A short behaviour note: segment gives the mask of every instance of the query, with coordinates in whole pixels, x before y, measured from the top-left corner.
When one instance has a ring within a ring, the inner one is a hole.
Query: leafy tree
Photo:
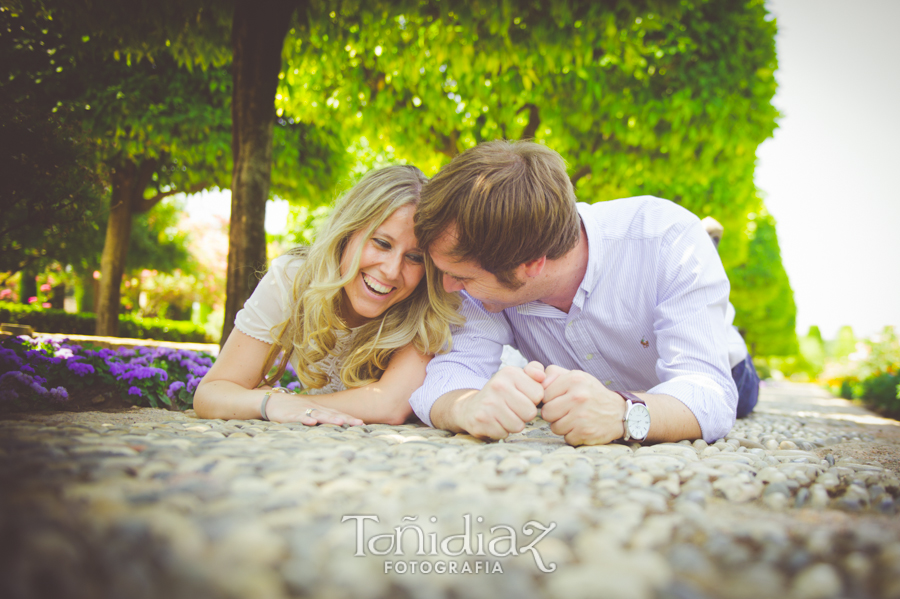
[[[759,214],[752,214],[744,229],[744,233],[750,241],[745,262],[734,267],[729,273],[732,284],[731,297],[736,309],[735,325],[742,331],[752,353],[761,356],[795,356],[799,349],[795,331],[796,323],[796,307],[788,278],[781,261],[774,219],[766,211]]]
[[[840,328],[834,341],[830,344],[829,353],[831,357],[840,360],[846,358],[856,351],[857,339],[851,326],[845,325]]]
[[[553,4],[456,2],[422,3],[404,10],[369,11],[350,1],[308,20],[308,28],[290,30],[276,105],[283,115],[324,128],[338,122],[345,139],[360,138],[370,148],[416,164],[431,173],[457,153],[486,139],[531,137],[556,149],[568,160],[579,199],[590,202],[646,193],[669,198],[701,216],[714,215],[728,230],[720,251],[737,292],[733,298],[742,324],[759,352],[778,354],[797,352],[792,293],[777,250],[774,223],[765,222],[754,256],[749,256],[755,215],[765,210],[752,181],[756,147],[773,132],[777,113],[771,103],[776,86],[775,24],[761,1],[698,0],[691,2],[570,2]],[[766,286],[770,278],[756,276],[762,269],[777,273],[779,299]],[[769,321],[747,318],[767,305]]]
[[[162,4],[157,13],[149,1],[137,0],[135,12],[143,16],[144,26],[104,27],[103,36],[115,36],[123,52],[154,57],[162,40],[172,41],[171,52],[183,62],[214,63],[205,53],[223,38],[224,11],[234,9],[231,27],[233,70],[233,222],[225,337],[237,308],[250,291],[240,267],[253,266],[263,255],[263,207],[266,196],[283,181],[288,192],[313,197],[316,187],[276,167],[269,183],[270,145],[283,133],[299,164],[339,165],[347,156],[339,149],[353,147],[416,163],[430,173],[459,151],[490,138],[532,137],[559,150],[570,162],[579,197],[587,202],[649,192],[678,201],[700,215],[712,214],[730,230],[744,230],[748,213],[762,209],[751,179],[756,146],[774,129],[774,25],[761,0],[733,3],[725,0],[569,2],[539,5],[518,2],[488,3],[461,0],[333,3],[274,0],[215,4],[198,0]],[[734,277],[734,266],[747,263],[749,238],[729,234],[723,243],[723,259]],[[123,22],[122,8],[113,6],[103,23]],[[198,41],[182,33],[196,16]],[[312,151],[310,141],[328,140]],[[191,55],[187,47],[204,48]]]
[[[0,230],[0,281],[25,268],[30,273],[37,272],[51,261],[65,256],[76,259],[84,255],[98,228],[97,221],[102,208],[103,189],[99,178],[90,165],[91,154],[78,133],[54,115],[37,114],[27,107],[0,101],[0,137],[7,141],[0,152],[0,177],[3,187],[0,197],[0,204],[3,217]]]
[[[826,355],[825,346],[818,326],[811,326],[807,335],[799,339],[800,354],[808,367],[809,374],[813,376],[818,376],[823,370],[825,365]]]
[[[180,67],[167,55],[138,62],[116,60],[116,52],[86,31],[63,19],[70,14],[48,2],[30,2],[16,15],[13,30],[17,36],[42,40],[31,44],[31,50],[54,57],[41,69],[39,64],[15,78],[20,98],[46,107],[61,108],[67,122],[81,129],[92,145],[92,157],[109,184],[110,196],[105,240],[101,261],[101,278],[97,309],[97,334],[115,335],[117,329],[121,281],[124,271],[134,215],[148,211],[163,198],[176,193],[223,185],[228,168],[230,75],[226,69],[189,70]]]
[[[232,201],[224,340],[231,328],[234,314],[253,290],[256,281],[255,272],[265,261],[264,203],[269,198],[274,141],[276,163],[284,156],[286,173],[292,167],[295,172],[276,181],[276,188],[307,194],[325,188],[341,175],[347,154],[334,141],[299,123],[286,119],[276,122],[274,102],[285,36],[295,12],[297,21],[304,22],[312,11],[321,11],[322,6],[313,7],[297,0],[226,1],[196,0],[157,2],[138,0],[127,3],[108,1],[56,0],[53,7],[75,29],[95,37],[103,48],[113,51],[116,59],[158,62],[161,57],[171,57],[180,65],[212,68],[230,62],[233,76],[232,117]]]
[[[0,79],[6,83],[0,88],[0,136],[5,142],[0,149],[0,206],[3,216],[0,229],[0,281],[25,268],[29,274],[22,278],[34,286],[34,275],[51,261],[65,255],[76,259],[84,254],[85,248],[98,228],[97,221],[102,208],[103,184],[92,164],[92,149],[79,128],[67,123],[63,113],[51,113],[48,105],[25,92],[26,86],[20,84],[27,68],[36,73],[51,71],[60,66],[53,57],[56,46],[52,37],[35,27],[21,28],[20,18],[7,8],[0,8]]]

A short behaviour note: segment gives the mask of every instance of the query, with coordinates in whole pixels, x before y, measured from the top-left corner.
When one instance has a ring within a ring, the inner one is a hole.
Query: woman
[[[413,218],[425,176],[413,166],[394,166],[367,173],[339,202],[309,248],[299,248],[275,260],[235,320],[235,327],[212,367],[199,385],[193,403],[199,417],[230,419],[262,418],[280,422],[350,424],[375,423],[402,424],[411,414],[408,398],[424,381],[425,368],[432,355],[450,345],[450,324],[461,322],[456,295],[444,291],[437,272],[419,248],[413,232]],[[281,377],[290,361],[307,394],[274,393],[270,385]],[[275,374],[266,377],[279,353],[283,353]]]

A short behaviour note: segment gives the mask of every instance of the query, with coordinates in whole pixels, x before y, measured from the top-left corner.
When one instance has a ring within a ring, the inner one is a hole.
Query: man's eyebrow
[[[458,275],[456,275],[452,273],[447,271],[443,271],[443,273],[452,278],[458,280],[462,281],[471,279],[471,277],[466,277]]]

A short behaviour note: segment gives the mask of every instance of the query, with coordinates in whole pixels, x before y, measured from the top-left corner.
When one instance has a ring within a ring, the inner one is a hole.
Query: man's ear
[[[535,277],[541,274],[546,263],[547,258],[544,255],[543,257],[523,263],[522,267],[524,268],[524,275],[528,277]]]

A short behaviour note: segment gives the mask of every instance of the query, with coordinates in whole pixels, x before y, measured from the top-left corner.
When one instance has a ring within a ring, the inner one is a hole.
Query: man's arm
[[[571,371],[555,366],[548,366],[544,380],[545,396],[542,417],[551,423],[551,432],[565,437],[567,443],[574,446],[604,444],[623,438],[626,407],[625,399],[617,393],[608,389],[594,377],[586,372],[575,370]],[[684,439],[695,439],[701,437],[701,429],[695,416],[680,400],[668,395],[644,393],[635,393],[638,397],[646,401],[651,417],[651,426],[646,442],[672,442]]]
[[[435,427],[455,432],[466,432],[477,437],[495,439],[501,439],[525,429],[525,424],[537,416],[537,404],[544,399],[544,389],[538,381],[543,379],[544,371],[543,366],[536,362],[531,362],[523,369],[510,366],[503,368],[493,376],[481,390],[462,389],[445,393],[431,407],[431,420]]]
[[[702,438],[709,442],[719,439],[732,429],[736,416],[737,394],[728,359],[728,328],[726,316],[730,286],[719,256],[711,245],[701,224],[692,217],[692,222],[670,230],[661,246],[657,276],[658,302],[654,312],[654,329],[659,356],[655,370],[661,383],[649,389],[648,393],[672,396],[682,402],[695,417],[702,431]]]
[[[463,301],[460,311],[465,320],[465,325],[453,327],[452,348],[449,352],[436,355],[428,365],[424,384],[410,397],[410,404],[419,418],[427,424],[450,430],[454,421],[450,408],[456,408],[458,396],[468,391],[480,392],[488,383],[500,365],[503,345],[514,343],[508,323],[503,315],[487,313],[477,302],[463,293]],[[442,403],[435,412],[442,424],[432,421],[432,412],[438,402]],[[453,397],[444,397],[453,392]]]

